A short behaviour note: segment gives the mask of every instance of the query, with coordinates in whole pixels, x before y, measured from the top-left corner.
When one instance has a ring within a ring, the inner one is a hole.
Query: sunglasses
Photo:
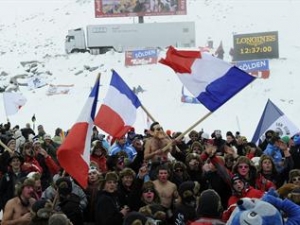
[[[296,177],[292,179],[293,182],[300,181],[300,177]]]
[[[154,192],[154,190],[150,188],[143,190],[143,194],[144,193]]]
[[[247,165],[239,165],[238,168],[240,169],[245,168],[243,169],[248,169],[250,167]]]
[[[162,129],[162,127],[158,127],[154,129],[157,131],[161,131]]]
[[[175,169],[175,172],[183,172],[183,169]]]

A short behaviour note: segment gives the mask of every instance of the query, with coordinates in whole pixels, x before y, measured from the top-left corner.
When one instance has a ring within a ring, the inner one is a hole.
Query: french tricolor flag
[[[108,91],[98,112],[95,118],[95,124],[101,129],[113,137],[118,138],[124,136],[132,127],[136,120],[138,107],[141,107],[141,103],[138,98],[117,73],[117,72],[113,70],[110,85]]]
[[[92,129],[94,125],[94,119],[97,106],[97,102],[99,90],[99,84],[100,76],[98,76],[95,84],[85,104],[77,121],[70,130],[64,141],[57,151],[58,160],[62,168],[73,178],[79,183],[81,187],[86,188],[87,186],[88,173],[90,161],[90,155],[91,143]]]
[[[221,106],[256,78],[234,66],[205,52],[195,51],[180,51],[171,46],[166,53],[166,58],[160,60],[160,63],[164,64],[172,68],[177,74],[182,83],[209,111],[213,112]]]

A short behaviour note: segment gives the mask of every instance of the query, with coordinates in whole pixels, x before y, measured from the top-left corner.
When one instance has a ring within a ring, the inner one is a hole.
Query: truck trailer
[[[118,52],[129,50],[151,48],[165,48],[172,45],[176,47],[185,47],[183,48],[195,47],[195,26],[194,22],[171,22],[169,23],[149,23],[127,24],[92,25],[89,25],[85,28],[72,29],[68,31],[65,41],[65,49],[66,53],[85,52],[89,52],[92,54],[101,54],[113,49]]]

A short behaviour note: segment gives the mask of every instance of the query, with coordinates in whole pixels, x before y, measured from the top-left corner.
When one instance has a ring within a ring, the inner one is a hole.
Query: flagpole
[[[5,145],[0,139],[0,145],[7,151],[11,153],[13,153],[13,151],[9,148],[7,147],[9,146]]]
[[[157,121],[155,120],[153,116],[152,118],[152,116],[146,108],[141,104],[141,107],[147,115],[152,121],[153,122]]]
[[[178,136],[175,140],[179,140],[192,130],[194,128],[202,122],[212,114],[212,112],[210,112],[208,113],[200,119],[197,121],[192,125],[185,131]],[[171,142],[163,148],[162,149],[163,152],[167,151],[171,146],[172,144],[172,142]]]

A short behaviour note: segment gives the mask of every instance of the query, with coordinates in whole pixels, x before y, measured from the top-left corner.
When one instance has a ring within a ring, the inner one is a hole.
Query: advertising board
[[[121,17],[144,16],[152,16],[173,15],[186,15],[187,11],[186,10],[186,0],[95,0],[95,18],[108,17]]]

